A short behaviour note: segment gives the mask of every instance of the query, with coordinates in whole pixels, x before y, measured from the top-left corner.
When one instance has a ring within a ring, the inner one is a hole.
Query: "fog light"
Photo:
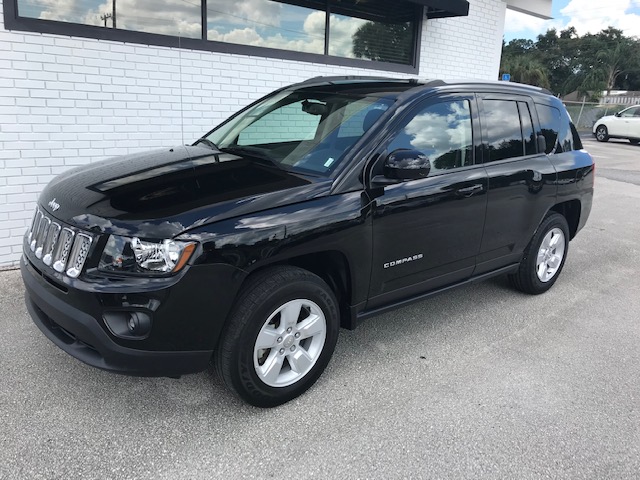
[[[136,317],[132,315],[129,319],[128,324],[128,326],[130,333],[134,334],[136,333],[137,321],[136,323],[137,318]]]
[[[142,311],[111,311],[103,313],[103,317],[105,323],[112,334],[120,338],[132,340],[141,340],[147,337],[151,331],[152,321],[151,315]]]

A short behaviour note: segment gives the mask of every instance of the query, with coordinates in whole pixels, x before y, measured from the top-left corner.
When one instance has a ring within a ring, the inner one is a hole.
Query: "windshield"
[[[283,168],[316,174],[327,175],[340,164],[348,151],[393,103],[393,98],[337,93],[305,91],[283,91],[269,97],[245,111],[229,122],[221,126],[205,137],[222,151],[269,161]]]

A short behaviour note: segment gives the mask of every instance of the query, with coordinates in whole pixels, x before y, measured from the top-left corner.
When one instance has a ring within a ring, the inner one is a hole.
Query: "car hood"
[[[159,150],[115,158],[76,168],[59,175],[45,188],[40,197],[40,205],[53,216],[64,222],[90,231],[148,238],[171,238],[190,229],[223,219],[302,201],[328,194],[331,187],[331,179],[320,179],[296,174],[251,159],[198,146],[174,148]]]

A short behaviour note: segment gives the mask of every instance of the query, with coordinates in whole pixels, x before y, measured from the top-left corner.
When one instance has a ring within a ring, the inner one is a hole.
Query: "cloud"
[[[562,29],[564,24],[561,20],[545,20],[523,13],[508,9],[507,8],[504,30],[505,34],[519,34],[515,36],[535,36],[538,34],[546,32],[550,28]]]
[[[272,28],[263,28],[259,25],[234,29],[226,33],[214,28],[208,30],[208,39],[217,41],[305,52],[323,54],[324,47],[325,12],[315,11],[306,16],[302,25],[302,32],[296,33],[289,31],[280,32]],[[367,21],[361,19],[340,17],[331,15],[331,30],[330,55],[353,58],[353,36],[359,27]]]
[[[368,21],[356,18],[333,15],[330,16],[330,37],[329,54],[343,57],[354,58],[353,52],[353,37],[359,28]]]
[[[462,149],[463,150],[471,144],[470,116],[468,106],[461,102],[456,102],[449,104],[439,104],[434,111],[418,115],[404,128],[404,133],[408,138],[411,146],[423,152],[433,161],[452,150]]]
[[[276,2],[266,2],[262,0],[238,0],[234,1],[224,0],[208,0],[207,5],[207,17],[209,23],[217,23],[221,22],[239,25],[245,25],[248,23],[254,23],[278,27],[280,24],[281,15],[284,5]]]
[[[574,26],[580,36],[589,33],[595,34],[610,26],[622,29],[627,36],[640,36],[640,15],[632,11],[640,6],[640,0],[609,0],[606,4],[596,3],[591,0],[571,0],[560,12],[563,17],[551,20],[544,20],[522,13],[507,9],[504,32],[509,37],[534,37],[539,34],[543,34],[549,29],[554,28],[559,31]]]
[[[196,0],[192,3],[182,0],[117,0],[116,7],[117,27],[123,29],[196,38],[201,35],[200,18],[200,6]],[[42,9],[38,18],[93,25],[104,25],[104,21],[100,17],[105,14],[111,14],[113,9],[111,0],[107,0],[91,9],[86,9],[86,3],[80,0],[38,0],[38,4]],[[111,20],[107,20],[107,25],[111,26]]]
[[[324,52],[324,34],[322,37],[314,36],[305,36],[295,39],[288,38],[279,33],[268,36],[262,36],[255,28],[247,27],[246,28],[236,29],[226,33],[222,33],[214,29],[209,29],[207,36],[209,40],[246,45],[265,47],[321,54]]]
[[[640,2],[633,0],[608,0],[605,4],[595,3],[591,0],[571,0],[566,7],[561,10],[562,15],[569,18],[568,25],[574,26],[580,35],[587,33],[597,33],[610,26],[618,28],[624,31],[625,35],[630,36],[640,36],[640,15],[630,12],[634,7],[640,6]]]

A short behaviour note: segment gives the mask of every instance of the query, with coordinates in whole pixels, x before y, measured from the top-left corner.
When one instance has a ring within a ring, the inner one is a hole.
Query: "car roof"
[[[414,88],[422,89],[444,87],[454,87],[461,86],[467,88],[477,88],[481,89],[494,88],[505,91],[521,91],[522,93],[552,95],[550,91],[543,88],[513,82],[474,80],[466,79],[456,80],[401,78],[366,76],[318,76],[290,86],[289,88],[324,87],[329,87],[341,90],[381,88],[403,91]]]

